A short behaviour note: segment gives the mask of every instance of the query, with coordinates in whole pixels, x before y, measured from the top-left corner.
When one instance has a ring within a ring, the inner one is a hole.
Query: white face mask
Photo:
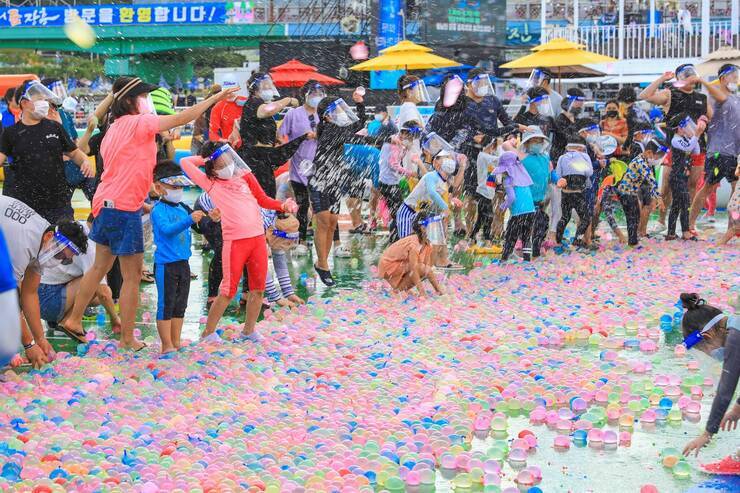
[[[316,108],[323,98],[320,96],[314,96],[316,97],[311,97],[306,100],[307,104],[312,108]]]
[[[234,174],[234,167],[235,169],[234,163],[231,163],[225,167],[215,171],[216,175],[220,178],[226,180],[228,180],[232,178]]]
[[[729,82],[727,88],[729,92],[734,93],[736,93],[738,89],[738,84],[733,82],[730,83]]]
[[[443,172],[449,176],[450,175],[455,172],[455,161],[452,159],[447,158],[443,160],[440,167],[442,172]]]
[[[34,101],[34,109],[32,112],[33,116],[38,119],[42,119],[47,117],[49,112],[50,106],[49,102],[44,100]]]
[[[664,156],[662,156],[658,158],[653,158],[648,160],[649,164],[653,167],[656,167],[661,165],[664,159]]]
[[[175,189],[168,189],[164,197],[165,200],[171,203],[178,203],[182,202],[184,191],[182,188],[177,188]]]
[[[488,88],[484,86],[482,87],[478,87],[474,89],[474,92],[476,96],[480,97],[484,97],[488,95]]]
[[[263,101],[268,102],[272,101],[273,99],[273,94],[272,90],[263,90],[259,92],[259,96]]]
[[[349,125],[352,123],[350,118],[349,117],[346,113],[342,112],[342,113],[337,114],[335,122],[337,126],[344,127]]]
[[[384,115],[380,114],[376,114],[374,117],[375,120],[381,122],[384,120]]]

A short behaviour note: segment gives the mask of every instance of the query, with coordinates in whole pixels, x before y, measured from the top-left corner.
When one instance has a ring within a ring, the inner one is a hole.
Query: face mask
[[[216,170],[215,174],[220,178],[226,180],[228,180],[232,178],[234,173],[234,169],[235,167],[234,163],[231,163],[225,167],[218,170]]]
[[[536,105],[537,110],[540,115],[544,117],[548,117],[552,115],[552,108],[549,101],[550,100],[543,102]]]
[[[606,117],[609,118],[617,118],[619,115],[618,111],[612,110],[606,112]]]
[[[259,92],[259,96],[263,101],[268,102],[272,101],[273,99],[273,94],[272,90],[264,90]]]
[[[177,188],[175,189],[171,189],[167,190],[167,192],[164,197],[165,200],[171,203],[178,203],[182,202],[184,191],[182,188]]]
[[[733,82],[734,83],[728,83],[728,84],[727,88],[729,92],[734,93],[736,93],[738,89],[738,84]]]
[[[580,107],[572,107],[570,111],[572,115],[576,116],[582,113],[582,108]]]
[[[595,135],[587,135],[585,138],[585,140],[589,143],[595,143],[597,140],[597,136]]]
[[[376,114],[374,117],[375,121],[383,122],[382,121],[384,120],[384,116],[381,114]]]
[[[341,127],[343,127],[347,126],[351,124],[351,121],[349,117],[346,113],[340,113],[336,116],[335,123],[335,124]]]
[[[408,148],[412,147],[413,141],[413,140],[406,139],[402,139],[401,142],[401,143],[403,147],[408,149]]]
[[[41,119],[46,118],[49,112],[50,106],[49,102],[44,100],[34,101],[34,109],[32,113],[35,118]]]
[[[474,91],[475,95],[479,97],[485,97],[488,93],[488,88],[484,86],[485,87],[477,87]]]
[[[656,167],[661,165],[664,158],[665,157],[661,157],[659,158],[653,158],[648,160],[650,165],[653,167]]]
[[[455,161],[451,159],[444,159],[442,162],[440,167],[442,172],[443,172],[448,175],[448,178],[455,170]]]
[[[317,97],[311,97],[307,99],[307,103],[310,107],[315,108],[316,108],[323,98],[319,96],[315,96]]]
[[[540,143],[533,143],[528,146],[528,149],[531,154],[542,154],[544,151],[544,144]]]

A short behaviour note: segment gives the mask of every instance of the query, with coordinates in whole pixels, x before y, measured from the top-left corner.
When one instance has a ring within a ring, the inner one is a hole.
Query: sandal
[[[142,273],[141,282],[150,284],[155,282],[155,279],[151,273],[147,271],[143,271]]]
[[[61,323],[57,325],[57,328],[66,334],[67,336],[76,341],[84,344],[88,342],[86,338],[86,332],[84,332],[84,328],[82,334],[74,332],[68,329]]]
[[[674,234],[669,234],[671,235],[666,235],[665,238],[666,241],[672,241],[677,239],[678,237],[678,236]]]
[[[349,234],[366,234],[367,229],[367,225],[366,223],[362,223],[362,224],[348,231]]]
[[[333,278],[331,273],[329,270],[319,269],[314,263],[314,268],[323,284],[328,287],[333,287],[336,283]]]

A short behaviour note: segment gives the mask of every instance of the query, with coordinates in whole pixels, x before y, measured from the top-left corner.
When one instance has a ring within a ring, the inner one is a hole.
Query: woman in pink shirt
[[[207,192],[220,214],[223,239],[222,257],[223,277],[219,290],[219,295],[210,308],[205,329],[201,337],[205,338],[214,333],[215,329],[230,301],[234,297],[242,272],[246,266],[249,290],[243,336],[257,343],[262,337],[254,330],[261,308],[267,272],[267,250],[260,208],[293,213],[299,208],[291,198],[282,203],[267,196],[249,168],[228,144],[207,141],[201,151],[201,155],[184,158],[181,162],[183,170],[191,180]],[[200,170],[199,166],[205,166],[205,173]]]
[[[92,203],[92,213],[95,218],[90,237],[97,245],[94,265],[83,278],[72,310],[62,323],[67,333],[74,334],[81,342],[85,342],[85,334],[82,324],[83,313],[101,281],[118,257],[120,261],[123,280],[120,298],[121,332],[120,347],[138,351],[147,345],[134,337],[135,316],[138,305],[144,246],[141,211],[153,181],[153,171],[156,164],[157,145],[154,138],[160,132],[184,125],[197,118],[215,103],[238,91],[238,87],[223,91],[175,115],[156,116],[149,93],[158,87],[145,83],[138,78],[122,77],[114,82],[109,119],[112,122],[101,144],[101,155],[106,165]]]

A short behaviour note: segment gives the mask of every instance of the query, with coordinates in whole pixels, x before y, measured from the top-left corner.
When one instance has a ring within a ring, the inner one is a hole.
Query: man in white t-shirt
[[[42,274],[45,270],[61,263],[70,264],[75,256],[87,250],[87,237],[79,224],[65,220],[60,221],[56,226],[52,225],[20,200],[0,195],[0,228],[5,236],[16,282],[20,286],[21,322],[21,339],[28,359],[37,368],[48,362],[53,350],[46,338],[41,323],[38,290]]]
[[[66,265],[61,263],[51,268],[45,269],[41,279],[41,283],[38,290],[41,318],[55,328],[57,323],[63,320],[64,316],[72,307],[83,275],[92,267],[95,257],[95,243],[90,241],[86,252],[74,257],[71,264]],[[119,333],[121,324],[119,316],[116,312],[111,290],[107,285],[104,278],[102,283],[98,287],[89,305],[94,306],[102,305],[110,318],[113,333]],[[91,223],[80,223],[85,233],[89,234]]]

